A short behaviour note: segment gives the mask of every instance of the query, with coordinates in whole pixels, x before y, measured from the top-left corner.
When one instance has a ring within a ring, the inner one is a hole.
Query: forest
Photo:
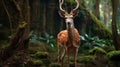
[[[120,0],[1,0],[0,3],[0,57],[0,67],[120,67]]]

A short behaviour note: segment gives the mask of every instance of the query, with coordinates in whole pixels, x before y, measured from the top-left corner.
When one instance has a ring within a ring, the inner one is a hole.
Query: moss
[[[111,51],[107,53],[108,58],[111,60],[116,61],[120,61],[120,51]]]
[[[102,47],[106,52],[109,52],[115,50],[114,46],[106,46]]]
[[[74,62],[72,60],[70,63],[70,67],[74,67]]]
[[[87,56],[82,56],[77,58],[77,62],[79,62],[86,63],[95,59],[96,57],[97,56],[89,55]]]
[[[42,65],[44,63],[40,60],[34,60],[33,63],[35,65]]]
[[[49,65],[51,62],[49,56],[47,52],[38,52],[40,51],[36,52],[36,53],[31,55],[33,58],[41,60],[42,62],[45,66],[49,66]]]
[[[66,0],[67,3],[74,3],[74,0]]]
[[[98,19],[97,18],[93,13],[92,15],[92,11],[91,13],[87,8],[80,5],[80,8],[84,9],[82,10],[86,12],[95,25],[96,25],[93,31],[94,34],[92,35],[97,35],[102,38],[107,38],[105,39],[109,38],[112,38],[112,31],[103,24],[103,22],[102,22]]]
[[[29,60],[25,66],[28,67],[44,67],[44,65],[42,61],[43,60],[34,59],[30,59],[32,60]]]
[[[47,52],[35,52],[37,53],[30,55],[33,57],[37,59],[44,59],[49,58],[49,56]]]
[[[95,55],[106,54],[106,51],[104,49],[100,48],[94,48],[90,50],[89,49],[89,53],[93,55]]]
[[[89,14],[91,17],[91,18],[95,23],[97,25],[96,32],[99,32],[96,34],[100,34],[98,35],[103,34],[100,36],[107,38],[109,37],[110,39],[112,35],[112,31],[111,33],[110,29],[107,28],[101,21],[97,19],[95,15],[93,15],[90,11]]]
[[[38,42],[34,43],[30,43],[29,49],[30,53],[31,51],[34,52],[38,51],[45,52],[47,51],[46,46],[46,44],[42,42]]]
[[[19,28],[21,28],[21,29],[26,27],[27,24],[24,20],[20,25],[19,23]]]
[[[52,63],[48,66],[51,67],[60,67],[60,64],[56,63]]]

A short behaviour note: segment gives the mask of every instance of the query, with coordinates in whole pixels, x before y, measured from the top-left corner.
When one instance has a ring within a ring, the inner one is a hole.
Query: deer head
[[[74,1],[78,4],[77,5],[73,10],[72,9],[70,13],[69,13],[65,10],[62,8],[62,5],[64,0],[59,0],[59,6],[60,10],[59,13],[62,18],[65,18],[65,22],[68,24],[73,23],[73,19],[76,15],[77,17],[79,4],[78,0],[76,0]]]

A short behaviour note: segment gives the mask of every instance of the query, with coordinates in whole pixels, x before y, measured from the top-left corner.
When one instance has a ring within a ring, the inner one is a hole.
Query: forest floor
[[[57,50],[58,49],[54,49],[50,48],[51,47],[42,42],[37,42],[39,43],[31,43],[29,47],[30,48],[26,50],[16,51],[10,58],[5,61],[2,67],[60,67],[60,65],[57,61],[57,55],[58,57]],[[79,52],[77,58],[77,67],[116,67],[118,66],[114,66],[114,64],[112,64],[106,56],[107,55],[101,55],[99,52],[97,56],[93,55],[85,54]],[[72,52],[70,55],[71,56],[70,59],[71,57],[70,67],[74,67]],[[64,59],[64,67],[67,67],[67,55]],[[112,65],[110,65],[111,63]]]

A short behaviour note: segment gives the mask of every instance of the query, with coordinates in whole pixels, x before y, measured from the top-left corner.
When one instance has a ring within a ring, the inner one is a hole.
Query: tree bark
[[[10,31],[12,35],[13,33],[13,29],[12,26],[13,28],[12,24],[11,17],[9,12],[5,4],[4,0],[2,0],[2,3],[7,14],[9,20],[10,26]]]
[[[104,3],[105,1],[104,5],[103,9],[104,7],[104,23],[108,28],[108,23],[110,19],[110,13],[109,9],[110,11],[110,6],[111,6],[109,2],[109,0],[105,0]]]
[[[100,0],[97,0],[95,1],[94,10],[95,8],[94,12],[95,16],[99,19],[100,19],[100,9],[99,11]]]
[[[80,5],[80,7],[87,14],[87,18],[89,19],[86,22],[90,22],[88,23],[89,25],[87,27],[89,27],[89,28],[87,28],[87,31],[89,29],[89,31],[91,31],[91,32],[93,36],[97,36],[101,38],[108,39],[108,38],[112,38],[112,34],[109,28],[109,29],[103,24],[103,22],[100,21],[92,12],[89,11],[85,5]],[[90,24],[92,24],[90,25]],[[92,22],[92,23],[91,23]],[[92,27],[92,28],[91,27]],[[90,29],[91,28],[91,29]]]
[[[113,44],[114,44],[116,50],[120,50],[120,43],[119,36],[117,30],[117,20],[116,22],[117,15],[117,11],[119,0],[111,0],[112,4],[113,11],[112,20],[112,30],[113,38],[112,36],[113,40]]]
[[[27,0],[25,1],[26,5],[26,10],[27,8],[25,18],[22,16],[24,16],[22,13],[22,11],[20,5],[14,0],[13,1],[13,2],[15,5],[18,12],[18,28],[12,40],[11,41],[10,45],[3,50],[0,54],[0,63],[3,63],[5,61],[14,54],[14,52],[21,50],[24,50],[28,48],[29,39],[30,37],[29,32],[30,26],[29,28],[30,22],[30,10],[29,1]],[[24,20],[25,19],[25,22]]]

